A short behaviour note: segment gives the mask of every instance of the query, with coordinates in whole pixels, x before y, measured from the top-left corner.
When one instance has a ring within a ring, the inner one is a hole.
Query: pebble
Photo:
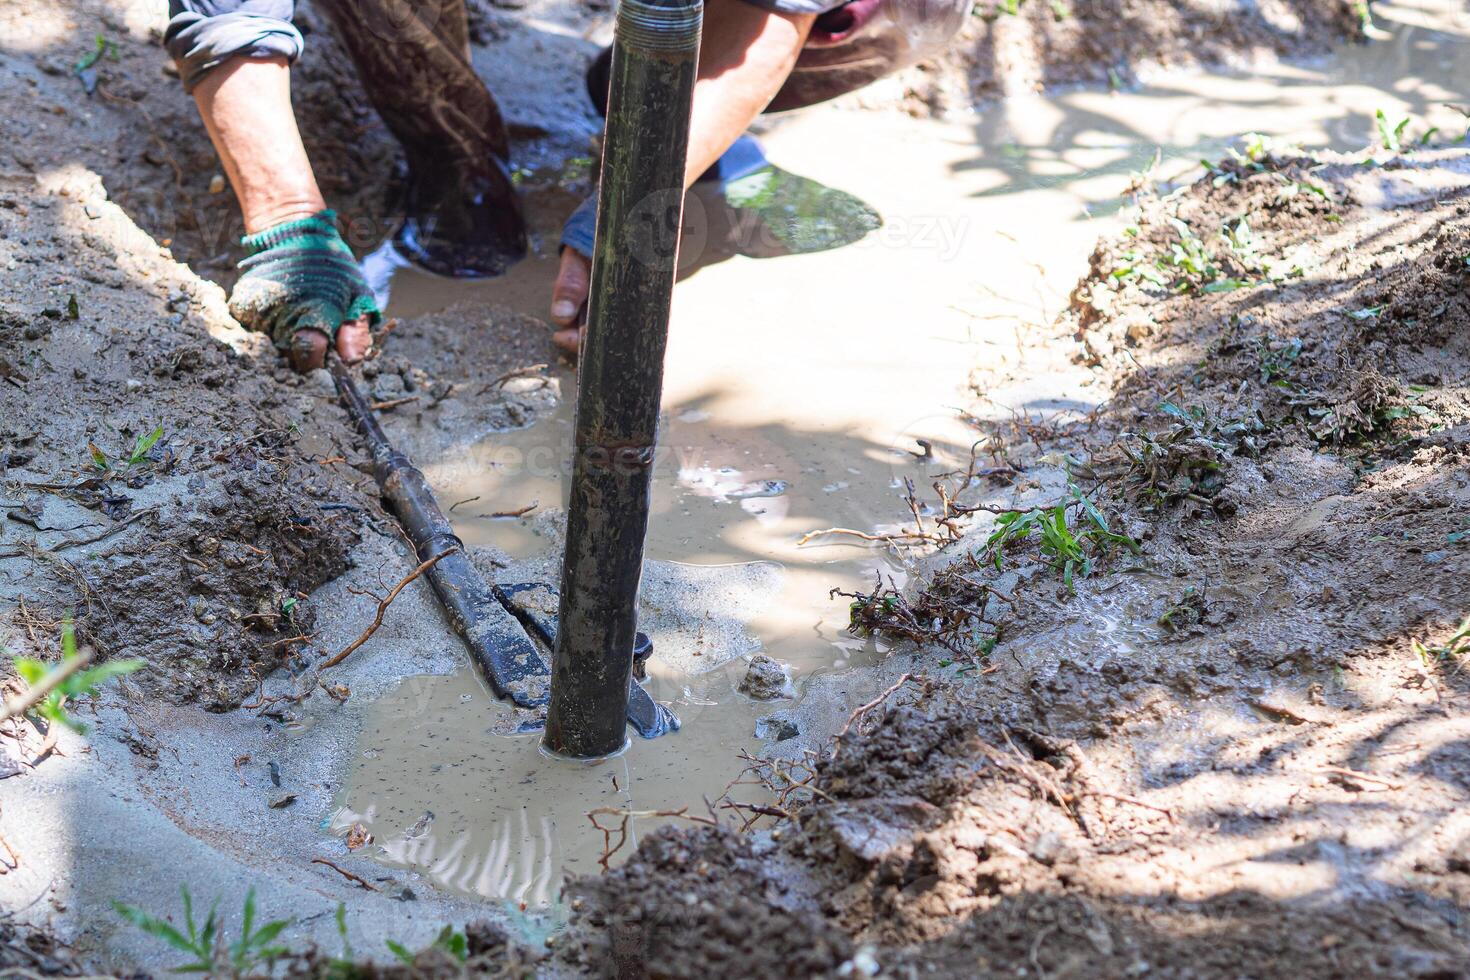
[[[326,368],[318,368],[308,373],[305,379],[306,386],[311,393],[319,396],[332,398],[336,398],[336,389],[330,373]]]
[[[778,742],[789,740],[798,736],[800,732],[798,725],[790,719],[773,715],[758,718],[755,725],[755,736],[767,741]]]

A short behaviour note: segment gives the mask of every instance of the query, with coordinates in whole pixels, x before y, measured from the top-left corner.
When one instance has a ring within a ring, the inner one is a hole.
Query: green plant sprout
[[[467,936],[462,932],[455,931],[451,925],[445,925],[428,948],[441,950],[447,953],[460,963],[464,963],[468,955]],[[386,944],[392,953],[401,961],[409,965],[413,964],[415,955],[402,944],[388,939]]]
[[[1195,406],[1186,409],[1166,400],[1160,403],[1159,410],[1171,420],[1162,430],[1135,433],[1130,441],[1119,442],[1118,449],[1129,464],[1126,480],[1127,491],[1153,510],[1159,510],[1185,499],[1214,507],[1215,497],[1224,486],[1223,474],[1224,460],[1231,455],[1255,456],[1260,451],[1258,436],[1265,431],[1265,425],[1257,416],[1229,419],[1211,415],[1203,407]]]
[[[1180,632],[1201,622],[1206,610],[1204,595],[1190,585],[1184,591],[1179,599],[1171,604],[1159,618],[1158,623],[1171,633]]]
[[[300,950],[278,943],[279,936],[297,920],[291,918],[269,921],[256,927],[255,889],[250,887],[244,899],[239,936],[230,942],[215,902],[201,923],[195,918],[191,893],[182,885],[183,921],[182,929],[165,918],[120,901],[111,902],[116,913],[143,932],[193,958],[170,971],[236,978],[280,975],[284,968],[294,976],[293,966],[309,965],[312,976],[341,980],[381,975],[370,963],[359,963],[348,934],[345,903],[337,903],[334,919],[341,946],[341,955],[328,959],[318,957],[312,945]],[[467,935],[447,924],[424,950],[439,950],[461,964],[467,963],[469,952]],[[417,955],[403,944],[388,939],[385,944],[397,959],[411,966]]]
[[[72,730],[81,733],[86,731],[85,726],[67,713],[65,704],[82,696],[95,693],[98,687],[113,677],[131,673],[145,666],[145,661],[138,659],[112,660],[93,667],[86,667],[86,659],[78,651],[72,622],[68,619],[63,623],[61,637],[63,655],[60,664],[49,665],[37,659],[22,657],[13,658],[13,663],[18,674],[33,691],[47,691],[44,697],[29,709],[49,723],[59,723]]]
[[[211,908],[203,924],[196,924],[193,913],[192,900],[187,887],[181,887],[186,933],[165,920],[118,900],[111,903],[118,914],[144,932],[193,957],[192,961],[174,968],[172,972],[236,976],[243,976],[257,970],[268,972],[272,961],[288,954],[290,950],[272,944],[283,930],[293,923],[292,919],[273,920],[255,928],[255,896],[253,887],[248,890],[244,902],[240,935],[234,942],[227,942],[217,914],[217,902]]]
[[[1353,0],[1353,11],[1358,18],[1360,29],[1365,36],[1370,35],[1375,27],[1370,6],[1369,0]]]
[[[1179,241],[1172,244],[1167,261],[1176,268],[1182,270],[1186,277],[1200,280],[1209,281],[1219,277],[1219,271],[1212,256],[1202,240],[1192,231],[1187,223],[1176,217],[1170,217],[1169,222],[1179,235]]]
[[[94,48],[78,60],[73,69],[73,74],[79,74],[95,65],[98,61],[105,57],[115,61],[119,59],[119,55],[116,44],[104,36],[101,32],[96,32],[94,40]]]
[[[1284,341],[1273,341],[1269,336],[1259,341],[1259,376],[1262,384],[1286,388],[1291,388],[1289,378],[1296,362],[1302,353],[1303,343],[1299,337]]]
[[[1403,146],[1402,139],[1404,132],[1410,121],[1409,117],[1404,118],[1394,126],[1390,127],[1387,116],[1382,109],[1378,109],[1375,114],[1376,124],[1381,144],[1383,149],[1396,154],[1401,151]]]
[[[94,443],[88,442],[88,450],[95,467],[105,472],[121,473],[144,462],[148,453],[164,434],[163,426],[160,424],[151,431],[137,437],[132,448],[126,457],[118,461],[116,467],[106,454]]]
[[[1427,668],[1453,660],[1458,665],[1462,657],[1470,652],[1470,617],[1467,617],[1455,633],[1443,644],[1431,647],[1415,639],[1411,639],[1411,648],[1423,665]]]
[[[986,549],[996,569],[1002,570],[1007,547],[1038,537],[1040,552],[1044,562],[1060,573],[1068,589],[1075,592],[1074,578],[1079,572],[1082,577],[1090,576],[1095,556],[1110,552],[1114,546],[1123,546],[1136,555],[1141,552],[1138,542],[1127,535],[1114,532],[1096,505],[1074,485],[1070,489],[1071,499],[1053,506],[1024,511],[1007,511],[996,517],[996,528],[986,541]],[[1075,507],[1079,515],[1073,526],[1068,525],[1067,511]]]

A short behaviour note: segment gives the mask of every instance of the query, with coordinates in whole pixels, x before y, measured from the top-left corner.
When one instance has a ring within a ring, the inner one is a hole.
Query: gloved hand
[[[301,371],[322,367],[328,347],[334,342],[339,355],[349,362],[362,359],[371,345],[370,328],[381,316],[351,250],[337,232],[335,211],[324,210],[310,217],[285,222],[241,240],[249,255],[239,264],[243,274],[229,297],[229,312],[246,328],[270,334],[277,348],[289,351],[294,368]]]

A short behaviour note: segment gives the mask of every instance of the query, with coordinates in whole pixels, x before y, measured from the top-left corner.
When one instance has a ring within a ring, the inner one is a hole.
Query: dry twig
[[[835,741],[839,743],[848,733],[854,724],[870,710],[884,703],[887,698],[909,681],[913,679],[913,675],[905,672],[900,679],[884,691],[876,698],[860,706],[852,712],[843,727],[835,737]]]
[[[411,395],[403,397],[370,403],[370,408],[375,411],[384,411],[389,410],[398,406],[419,400],[419,395]]]
[[[442,552],[423,562],[401,581],[379,602],[373,622],[365,629],[361,635],[340,652],[321,665],[321,670],[336,666],[369,639],[381,625],[387,608],[397,597],[404,588],[424,574],[441,560],[453,551],[450,549]]]
[[[23,694],[8,700],[0,714],[0,722],[22,716],[41,702],[69,678],[88,664],[91,658],[90,651],[81,651],[76,656],[64,661],[56,670],[52,671],[36,685],[30,688]]]
[[[518,509],[479,514],[478,517],[488,519],[496,519],[517,518],[522,517],[536,509],[539,505],[539,500],[536,500],[529,504]]]
[[[597,861],[605,873],[609,870],[611,858],[627,843],[629,820],[633,818],[677,818],[708,826],[720,826],[716,818],[690,815],[686,806],[675,810],[655,810],[637,811],[612,807],[599,807],[587,812],[587,817],[592,824],[604,837],[603,853]],[[620,818],[617,827],[605,827],[597,820],[597,816],[610,816]],[[612,836],[615,832],[618,836],[617,842],[612,844]]]
[[[832,535],[843,535],[856,537],[868,541],[892,544],[907,540],[928,541],[936,540],[930,534],[916,534],[912,532],[901,532],[886,534],[873,534],[840,526],[806,532],[798,540],[796,546],[800,547],[817,538]]]
[[[548,370],[548,363],[538,363],[511,370],[506,372],[484,385],[477,394],[483,395],[494,389],[502,386],[513,379],[539,374]],[[548,381],[543,375],[543,382]]]
[[[1318,773],[1335,775],[1364,782],[1380,785],[1389,790],[1395,790],[1402,789],[1404,784],[1348,768],[1332,765],[1318,767]]]
[[[327,859],[318,857],[312,859],[311,863],[325,865],[351,881],[370,891],[377,892],[381,890],[362,878],[344,869]]]

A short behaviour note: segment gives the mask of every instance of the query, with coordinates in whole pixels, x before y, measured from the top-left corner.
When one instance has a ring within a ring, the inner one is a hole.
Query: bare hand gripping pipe
[[[593,759],[620,751],[626,744],[624,727],[636,629],[637,601],[648,515],[670,307],[682,214],[689,125],[703,12],[702,0],[620,0],[617,16],[587,320],[580,352],[573,469],[561,590],[560,626],[553,658],[551,696],[543,745],[557,755]]]
[[[531,634],[549,646],[557,644],[556,591],[540,583],[510,585],[487,582],[469,560],[463,545],[437,503],[422,472],[390,444],[370,406],[342,361],[329,356],[329,367],[343,405],[360,430],[371,452],[376,483],[423,561],[442,553],[443,557],[425,574],[449,616],[452,627],[462,638],[482,674],[498,696],[526,709],[543,709],[548,700],[549,673]],[[677,719],[630,678],[624,696],[626,722],[648,739],[678,728]],[[634,644],[639,665],[651,654],[651,643],[639,633]]]

